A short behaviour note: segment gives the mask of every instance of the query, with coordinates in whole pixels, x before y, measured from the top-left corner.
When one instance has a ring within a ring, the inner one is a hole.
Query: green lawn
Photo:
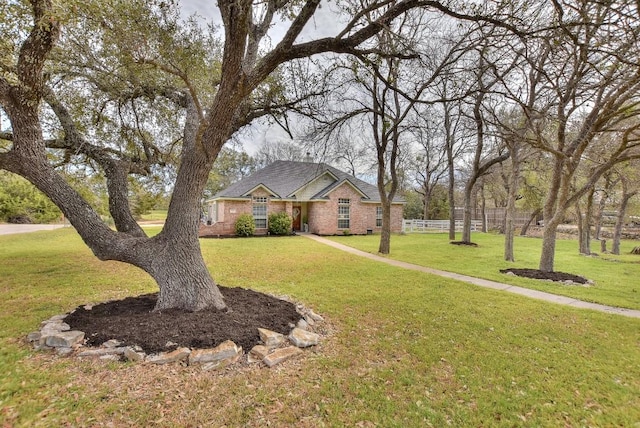
[[[621,255],[604,254],[589,257],[578,255],[578,243],[574,240],[557,240],[555,270],[579,275],[594,281],[594,285],[589,287],[562,284],[505,275],[499,271],[506,268],[538,268],[542,241],[536,238],[516,237],[514,244],[515,263],[504,262],[504,235],[474,233],[471,238],[479,247],[450,245],[447,234],[433,234],[392,235],[390,258],[433,268],[497,281],[575,298],[591,302],[633,309],[640,309],[640,284],[637,280],[640,276],[640,256],[629,254],[630,250],[638,245],[638,241],[623,241],[621,247]],[[346,237],[331,237],[335,241],[371,253],[377,253],[379,244],[379,236],[348,236]]]
[[[0,426],[247,426],[306,427],[381,426],[385,427],[450,426],[637,426],[640,422],[640,320],[560,306],[416,272],[403,270],[344,253],[302,237],[202,240],[203,253],[219,283],[290,295],[325,316],[334,332],[316,349],[308,350],[303,358],[273,369],[252,366],[218,373],[180,366],[165,367],[60,358],[30,350],[22,338],[45,318],[85,303],[139,294],[154,289],[153,283],[141,271],[119,263],[96,261],[72,229],[0,237]],[[399,249],[401,239],[394,236],[391,247]],[[350,242],[366,242],[366,236]]]

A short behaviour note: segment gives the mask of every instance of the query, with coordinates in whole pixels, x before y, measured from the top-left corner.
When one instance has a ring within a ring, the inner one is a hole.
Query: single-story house
[[[201,236],[234,235],[236,219],[242,214],[248,213],[253,215],[256,225],[256,234],[266,234],[268,230],[268,217],[271,213],[286,212],[292,219],[292,227],[294,231],[305,231],[321,235],[330,235],[347,233],[356,234],[364,234],[379,231],[382,225],[382,207],[377,187],[324,163],[285,161],[277,161],[219,192],[206,202],[207,216],[207,226],[201,226]],[[397,197],[392,204],[391,213],[391,231],[400,232],[402,228],[403,210],[404,201]]]

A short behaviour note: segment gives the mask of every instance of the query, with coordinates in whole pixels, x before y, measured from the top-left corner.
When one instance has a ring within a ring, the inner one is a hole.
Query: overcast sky
[[[314,16],[307,25],[301,35],[301,40],[308,40],[312,38],[317,38],[335,35],[342,27],[335,11],[335,6],[323,0],[320,7]],[[215,0],[180,0],[180,4],[184,16],[189,16],[195,13],[201,16],[206,20],[221,21],[219,10]],[[276,39],[283,36],[286,26],[278,23],[269,33],[272,38]]]
[[[298,41],[302,41],[336,35],[342,27],[336,13],[331,10],[336,7],[323,1],[322,5],[304,29]],[[278,127],[257,126],[253,124],[251,129],[244,129],[238,137],[243,144],[245,150],[250,154],[255,154],[258,148],[266,142],[291,141],[289,136]],[[187,17],[197,13],[205,22],[212,21],[216,23],[222,23],[216,0],[179,0],[183,16]],[[288,27],[286,23],[278,23],[270,30],[269,35],[273,44],[277,43],[283,36]]]

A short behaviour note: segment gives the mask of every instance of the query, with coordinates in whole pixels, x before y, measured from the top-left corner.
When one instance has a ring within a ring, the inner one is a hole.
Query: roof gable
[[[266,192],[272,197],[279,197],[279,195],[275,192],[263,184],[261,183],[246,192],[240,196],[249,197],[258,189],[262,189]]]
[[[361,195],[363,199],[370,199],[362,190],[355,185],[347,178],[343,178],[342,180],[337,181],[327,188],[324,189],[313,198],[325,198],[332,192],[344,184],[346,184],[353,188],[355,191]]]
[[[294,191],[288,196],[303,200],[310,199],[319,192],[331,186],[339,180],[334,174],[327,170],[317,176]]]

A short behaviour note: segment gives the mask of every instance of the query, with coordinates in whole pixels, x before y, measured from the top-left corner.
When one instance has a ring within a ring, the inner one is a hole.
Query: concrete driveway
[[[45,230],[52,230],[64,227],[66,226],[63,224],[6,224],[2,223],[4,224],[0,224],[0,235],[14,234],[21,233],[26,233]]]

